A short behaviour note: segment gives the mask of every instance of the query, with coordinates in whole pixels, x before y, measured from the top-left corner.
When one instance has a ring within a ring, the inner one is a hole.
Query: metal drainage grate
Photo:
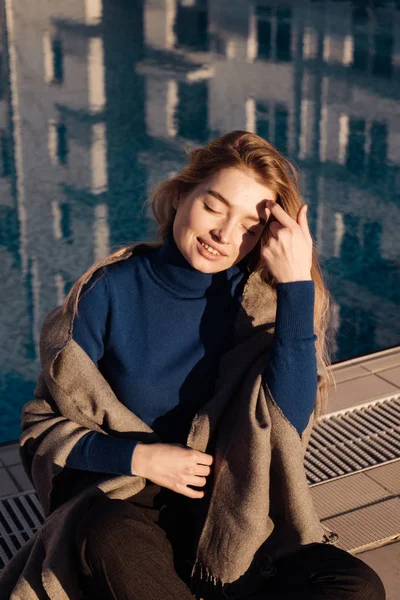
[[[305,456],[304,464],[309,485],[331,480],[349,474],[364,470],[376,465],[389,462],[400,458],[400,393],[359,407],[347,409],[323,418],[313,428]]]
[[[0,570],[7,564],[12,557],[24,544],[41,526],[44,520],[43,512],[39,501],[34,491],[23,493],[16,496],[8,497],[0,501]]]

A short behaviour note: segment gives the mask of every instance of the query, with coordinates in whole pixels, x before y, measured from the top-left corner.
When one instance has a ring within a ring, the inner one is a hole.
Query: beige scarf
[[[276,296],[257,273],[252,273],[247,281],[235,327],[235,344],[222,358],[214,395],[193,418],[187,441],[188,446],[204,452],[212,446],[214,459],[210,494],[199,537],[192,575],[192,590],[196,597],[211,597],[213,590],[222,588],[226,597],[239,598],[242,588],[257,590],[263,576],[273,573],[272,560],[312,542],[330,543],[333,533],[321,524],[312,501],[303,462],[313,423],[322,413],[321,399],[317,393],[315,409],[301,437],[274,401],[263,377],[272,341],[276,312]],[[162,441],[146,424],[118,400],[108,383],[88,356],[72,338],[72,318],[58,307],[48,315],[42,328],[40,344],[42,367],[35,393],[35,399],[25,405],[22,418],[23,432],[20,439],[23,464],[33,483],[47,517],[41,529],[16,554],[0,575],[1,598],[16,600],[79,600],[81,596],[73,538],[76,521],[98,495],[104,494],[114,499],[126,499],[138,493],[146,484],[145,477],[107,476],[93,484],[90,479],[80,492],[51,512],[51,499],[56,479],[62,476],[68,455],[79,439],[89,431],[150,442]],[[155,247],[150,244],[137,244],[131,254]],[[130,258],[125,255],[109,262]]]

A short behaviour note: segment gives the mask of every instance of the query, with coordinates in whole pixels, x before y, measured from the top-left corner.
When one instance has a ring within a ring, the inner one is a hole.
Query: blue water
[[[185,152],[233,129],[248,129],[270,140],[300,168],[304,200],[309,204],[308,219],[327,284],[336,305],[334,363],[400,344],[399,296],[400,84],[400,11],[398,2],[263,2],[216,0],[200,1],[62,0],[11,0],[6,4],[0,0],[0,268],[2,283],[0,311],[0,443],[19,438],[21,406],[31,399],[39,368],[39,332],[45,315],[63,300],[75,279],[98,258],[129,242],[154,238],[154,223],[143,203],[154,183],[179,171],[185,163]]]

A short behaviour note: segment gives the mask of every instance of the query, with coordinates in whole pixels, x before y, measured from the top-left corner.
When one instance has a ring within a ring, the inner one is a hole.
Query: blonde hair
[[[237,130],[226,134],[210,142],[204,147],[187,151],[190,160],[180,173],[155,185],[146,203],[150,205],[158,227],[157,233],[158,241],[144,244],[148,247],[156,247],[163,243],[175,217],[174,200],[189,193],[211,175],[225,168],[233,167],[252,174],[262,184],[270,188],[276,194],[276,200],[294,221],[302,204],[297,169],[267,141],[254,133]],[[317,250],[313,241],[311,276],[315,285],[314,329],[317,338],[315,343],[319,374],[318,379],[318,389],[321,399],[321,413],[325,412],[329,386],[335,383],[329,368],[331,364],[330,353],[334,343],[331,325],[333,305],[330,294],[325,285],[319,263]],[[71,311],[73,317],[77,313],[79,294],[84,284],[88,282],[97,270],[113,262],[128,258],[137,244],[132,244],[114,252],[91,266],[74,284],[64,302],[63,311]],[[267,270],[260,253],[261,248],[268,238],[270,229],[266,226],[256,246],[246,258],[249,270],[259,272],[264,282],[276,292],[276,280]]]

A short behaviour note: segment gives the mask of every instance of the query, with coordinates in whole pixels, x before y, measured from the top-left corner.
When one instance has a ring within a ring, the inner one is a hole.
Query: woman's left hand
[[[270,235],[266,243],[261,250],[261,255],[264,260],[269,271],[279,283],[304,280],[311,280],[312,252],[312,238],[309,229],[306,215],[307,206],[303,203],[298,212],[296,221],[287,214],[279,204],[268,200],[266,206],[276,220],[266,225],[269,229]]]

